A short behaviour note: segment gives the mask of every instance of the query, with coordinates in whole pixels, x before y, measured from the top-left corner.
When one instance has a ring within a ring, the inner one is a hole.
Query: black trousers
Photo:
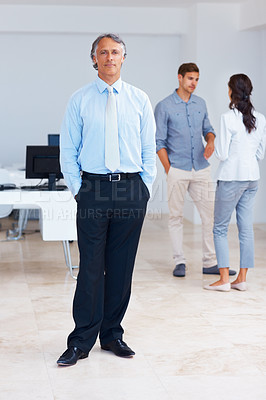
[[[130,300],[132,276],[139,239],[149,197],[149,192],[138,173],[128,177],[124,177],[118,182],[112,182],[84,173],[83,182],[77,197],[77,220],[78,242],[80,257],[79,271],[73,305],[73,316],[75,323],[75,328],[68,338],[68,346],[76,346],[86,353],[90,351],[99,335],[101,345],[116,339],[122,339],[123,331],[121,323]]]

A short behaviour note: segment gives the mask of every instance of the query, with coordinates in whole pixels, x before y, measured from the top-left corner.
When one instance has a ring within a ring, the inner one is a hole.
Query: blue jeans
[[[215,199],[214,224],[213,233],[217,260],[219,268],[225,268],[230,266],[229,259],[229,249],[227,236],[229,223],[234,209],[236,209],[236,215],[240,246],[240,268],[254,268],[254,245],[253,222],[253,209],[255,197],[258,187],[258,181],[218,181],[217,184]]]

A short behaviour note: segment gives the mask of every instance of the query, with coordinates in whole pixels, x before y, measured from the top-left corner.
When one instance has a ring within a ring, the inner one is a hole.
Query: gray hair
[[[90,55],[93,63],[93,67],[97,70],[98,70],[98,66],[96,62],[95,64],[93,58],[95,56],[96,58],[96,53],[99,42],[104,38],[109,38],[120,44],[122,48],[124,59],[126,56],[126,46],[124,42],[118,35],[110,33],[106,33],[108,34],[103,34],[97,37],[97,39],[93,42]]]

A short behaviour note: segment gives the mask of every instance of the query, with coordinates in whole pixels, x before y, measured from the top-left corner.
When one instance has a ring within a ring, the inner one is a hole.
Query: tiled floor
[[[186,278],[173,278],[172,273],[173,266],[166,219],[148,217],[145,222],[136,264],[131,302],[124,321],[125,334],[124,339],[136,352],[134,359],[120,359],[110,353],[102,351],[97,342],[88,359],[79,361],[75,367],[57,368],[56,359],[65,350],[66,336],[73,327],[71,308],[75,282],[70,276],[65,266],[62,245],[58,242],[43,242],[39,233],[26,234],[24,241],[0,243],[0,355],[1,359],[0,388],[0,399],[7,400],[162,400],[213,400],[266,400],[266,225],[255,225],[256,269],[248,274],[249,288],[247,292],[232,291],[228,293],[210,292],[202,289],[203,283],[212,281],[216,278],[201,275],[201,240],[200,227],[186,222],[184,239],[188,268]],[[230,226],[230,242],[232,266],[237,267],[239,258],[236,227]],[[77,262],[77,248],[75,242],[71,245],[73,257]],[[36,223],[32,222],[30,228],[34,228]],[[0,239],[5,237],[3,230]]]

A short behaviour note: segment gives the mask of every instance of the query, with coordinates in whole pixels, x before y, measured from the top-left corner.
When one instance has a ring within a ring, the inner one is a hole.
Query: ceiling
[[[0,0],[0,5],[54,5],[87,6],[93,6],[97,7],[102,6],[107,6],[111,7],[113,6],[122,7],[187,7],[199,3],[243,3],[247,0]]]

